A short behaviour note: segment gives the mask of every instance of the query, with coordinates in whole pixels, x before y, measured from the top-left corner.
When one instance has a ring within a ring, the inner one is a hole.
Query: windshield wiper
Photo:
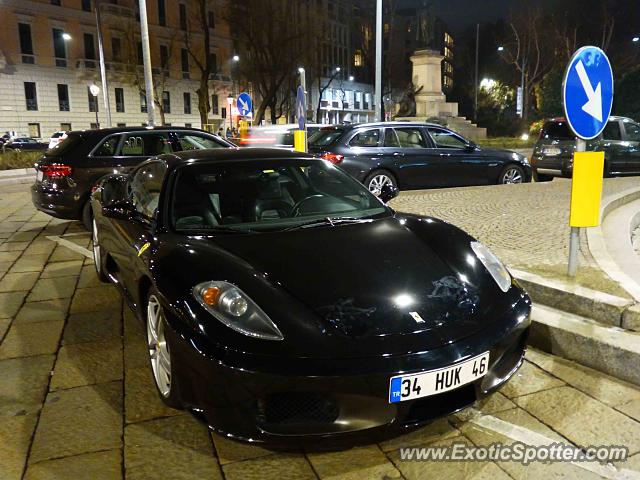
[[[344,217],[326,217],[319,219],[313,220],[308,222],[286,228],[282,231],[289,231],[299,229],[310,228],[327,225],[334,226],[342,224],[355,223],[367,223],[373,221],[372,219],[368,218]]]

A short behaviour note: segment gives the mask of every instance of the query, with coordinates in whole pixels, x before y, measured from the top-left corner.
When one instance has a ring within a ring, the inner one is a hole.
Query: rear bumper
[[[532,170],[538,174],[559,177],[572,178],[572,173],[573,161],[572,157],[547,157],[540,155],[534,155],[531,159],[531,164]]]
[[[36,209],[57,218],[77,220],[81,218],[82,214],[82,208],[83,204],[81,198],[76,198],[76,194],[72,192],[45,188],[40,184],[35,183],[31,188],[32,202]]]
[[[309,443],[315,446],[320,438],[357,443],[387,438],[467,407],[497,390],[511,377],[522,363],[529,329],[529,303],[521,300],[503,321],[492,324],[484,333],[440,348],[462,361],[485,351],[490,351],[489,371],[485,376],[471,383],[440,394],[398,403],[389,403],[389,385],[391,376],[441,368],[442,364],[433,362],[433,351],[387,357],[319,360],[275,358],[236,353],[208,354],[208,350],[183,331],[169,330],[175,377],[178,381],[179,396],[184,406],[214,430],[233,438],[287,446]]]

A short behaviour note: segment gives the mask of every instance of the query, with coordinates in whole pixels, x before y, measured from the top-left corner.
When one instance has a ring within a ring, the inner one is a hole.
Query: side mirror
[[[467,144],[465,150],[471,152],[471,151],[475,151],[477,147],[477,144],[474,142],[470,140]]]
[[[136,211],[130,201],[124,201],[119,203],[113,203],[108,206],[102,206],[102,215],[108,218],[123,220],[127,220],[134,216]]]
[[[126,190],[126,183],[127,177],[123,175],[114,175],[108,177],[102,181],[101,186],[100,200],[103,207],[110,207],[128,201]]]
[[[393,185],[387,184],[381,187],[379,198],[385,203],[387,203],[399,195],[399,189]]]

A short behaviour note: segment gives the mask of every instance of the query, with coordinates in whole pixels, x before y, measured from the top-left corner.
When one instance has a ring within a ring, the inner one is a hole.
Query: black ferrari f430
[[[94,261],[99,278],[117,284],[146,326],[150,362],[159,394],[168,405],[190,410],[213,429],[242,440],[282,443],[333,436],[347,438],[399,432],[459,410],[494,392],[512,376],[522,362],[530,320],[530,299],[489,249],[461,230],[438,219],[395,212],[384,203],[398,194],[394,186],[386,186],[378,197],[330,162],[298,153],[272,149],[227,149],[162,155],[142,163],[129,174],[104,177],[92,195]]]

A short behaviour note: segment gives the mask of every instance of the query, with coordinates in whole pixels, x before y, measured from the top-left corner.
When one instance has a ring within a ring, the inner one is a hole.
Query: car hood
[[[259,304],[283,332],[286,341],[303,338],[307,354],[316,347],[334,351],[333,356],[364,355],[373,351],[380,353],[404,353],[438,347],[477,333],[489,323],[502,318],[512,302],[497,286],[469,248],[470,237],[458,229],[438,220],[408,216],[396,216],[367,223],[312,228],[286,232],[206,237],[191,240],[187,248],[196,253],[197,271],[201,272],[211,251],[224,252],[226,264],[232,257],[237,269],[251,272],[245,281],[230,271],[217,273],[217,277],[197,275],[204,279],[225,279],[237,284]],[[249,284],[260,278],[268,287]],[[329,337],[333,342],[330,347],[325,342]],[[317,340],[310,348],[309,341],[313,339]]]

